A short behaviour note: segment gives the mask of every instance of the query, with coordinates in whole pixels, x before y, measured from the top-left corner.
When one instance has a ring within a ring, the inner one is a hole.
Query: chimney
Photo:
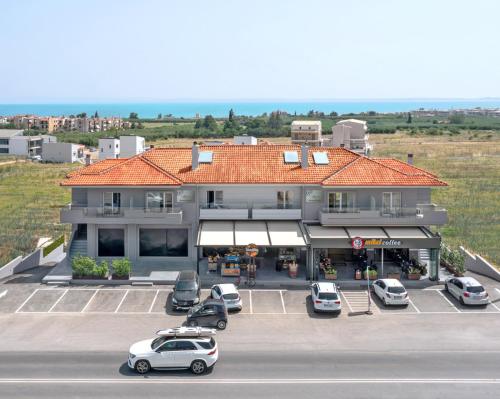
[[[343,148],[345,147],[345,143],[340,143],[340,147]]]
[[[150,147],[149,145],[150,149],[154,149],[154,145],[150,145]]]
[[[413,155],[412,153],[408,153],[407,156],[407,162],[409,165],[413,165]]]
[[[91,164],[91,156],[90,154],[86,154],[85,161],[85,165],[87,165],[87,166]]]
[[[199,148],[197,142],[194,142],[192,148],[192,170],[196,170],[198,166],[199,150]]]
[[[307,169],[308,165],[308,151],[309,147],[306,145],[302,145],[301,148],[301,166],[303,169]]]

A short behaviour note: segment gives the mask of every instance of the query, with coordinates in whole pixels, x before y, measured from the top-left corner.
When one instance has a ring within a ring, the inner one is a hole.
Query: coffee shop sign
[[[356,237],[352,239],[352,249],[362,249],[367,246],[374,247],[396,247],[401,246],[402,242],[403,241],[391,239],[364,239],[360,237]]]

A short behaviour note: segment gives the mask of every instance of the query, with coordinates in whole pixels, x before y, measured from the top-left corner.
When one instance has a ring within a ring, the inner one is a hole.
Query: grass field
[[[69,226],[59,225],[59,207],[70,202],[70,190],[62,189],[58,184],[69,170],[75,167],[67,164],[46,164],[26,162],[0,166],[0,267],[18,255],[25,255],[34,249],[39,237],[48,236],[56,236],[69,231]]]
[[[400,133],[370,135],[370,142],[374,144],[374,156],[393,157],[405,160],[408,152],[414,153],[415,165],[430,170],[449,183],[449,187],[433,190],[433,202],[448,209],[450,223],[439,230],[447,243],[455,247],[462,244],[500,265],[500,194],[500,134],[487,131],[467,131],[459,134],[436,136]],[[25,254],[34,249],[38,238],[44,236],[55,236],[63,231],[68,232],[69,228],[59,224],[59,207],[70,201],[70,191],[57,185],[67,172],[78,166],[50,164],[39,164],[29,162],[0,166],[0,262],[1,266],[17,255]],[[190,146],[194,139],[173,138],[147,142],[158,146]],[[288,137],[266,139],[276,143],[289,143]]]

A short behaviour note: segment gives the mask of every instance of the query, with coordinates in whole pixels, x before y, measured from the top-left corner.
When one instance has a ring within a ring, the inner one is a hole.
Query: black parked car
[[[187,316],[187,325],[190,326],[216,327],[221,330],[226,328],[228,319],[228,315],[226,307],[223,300],[219,299],[206,299],[206,300],[190,309]]]
[[[172,305],[174,310],[183,309],[188,309],[200,302],[200,296],[201,290],[199,276],[195,271],[181,271],[178,276],[173,290],[174,290],[172,297]]]

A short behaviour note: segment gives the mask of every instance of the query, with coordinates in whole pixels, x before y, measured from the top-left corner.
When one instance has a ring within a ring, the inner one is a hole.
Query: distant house
[[[292,144],[309,144],[313,146],[321,146],[323,140],[322,137],[322,125],[321,121],[293,121],[291,125],[291,138]]]
[[[120,136],[120,149],[119,158],[127,158],[143,153],[145,150],[145,141],[144,137],[136,136]]]
[[[57,140],[55,136],[47,135],[24,136],[24,130],[4,129],[0,129],[0,154],[6,154],[24,156],[31,156],[42,155],[42,147],[43,143],[56,142]]]
[[[244,135],[236,136],[234,136],[233,141],[234,144],[237,145],[257,145],[258,141],[256,137],[252,136],[249,136],[245,134]]]
[[[50,142],[42,144],[42,159],[47,162],[64,163],[70,163],[82,161],[84,156],[83,151],[84,146],[82,145],[70,143],[65,143]]]
[[[120,154],[120,140],[115,138],[101,138],[98,143],[99,151],[99,159],[108,159],[112,158],[114,159],[119,158]]]
[[[343,147],[362,155],[367,155],[371,148],[368,142],[367,123],[365,121],[354,119],[349,119],[345,120],[342,120],[332,127],[332,132],[331,145],[335,147]]]

